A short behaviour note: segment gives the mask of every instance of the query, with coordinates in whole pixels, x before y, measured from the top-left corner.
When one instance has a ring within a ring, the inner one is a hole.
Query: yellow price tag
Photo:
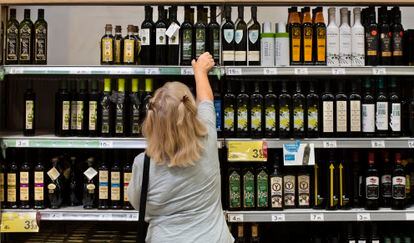
[[[39,229],[37,221],[37,212],[3,212],[1,216],[1,232],[3,233],[18,232],[25,232],[23,233],[32,232],[39,232]]]
[[[267,161],[267,145],[266,141],[229,141],[228,144],[228,161],[255,161],[260,162]]]

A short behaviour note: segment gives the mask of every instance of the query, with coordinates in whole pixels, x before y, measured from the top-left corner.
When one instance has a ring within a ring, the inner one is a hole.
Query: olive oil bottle
[[[260,92],[260,87],[258,82],[255,82],[254,87],[254,92],[250,97],[250,115],[251,119],[250,126],[251,136],[255,138],[259,138],[263,137],[263,123],[264,125],[263,118],[263,97],[261,93]]]
[[[108,209],[109,207],[109,168],[107,163],[108,153],[107,151],[103,150],[101,152],[102,156],[101,157],[101,162],[98,167],[98,209]]]
[[[221,56],[223,65],[234,65],[235,57],[235,26],[231,19],[231,7],[229,6],[225,6],[225,23],[222,25],[221,30],[222,50],[222,54]]]
[[[47,63],[47,57],[48,35],[48,25],[44,18],[44,9],[38,9],[38,18],[34,25],[34,64],[41,64],[46,65]]]
[[[101,123],[100,132],[102,136],[109,137],[107,136],[112,136],[113,132],[113,125],[112,127],[114,113],[113,115],[113,105],[111,101],[111,79],[109,78],[105,78],[104,81],[104,90],[102,96],[101,95],[100,105]]]
[[[204,23],[203,18],[203,7],[199,5],[198,7],[197,5],[197,21],[194,26],[195,36],[195,58],[197,58],[206,51],[206,23]]]
[[[55,99],[55,135],[58,136],[68,136],[70,133],[70,116],[71,106],[70,95],[67,89],[67,82],[68,81],[65,80],[61,81],[59,90],[56,94]]]
[[[36,124],[35,121],[36,115],[35,117],[36,103],[36,95],[33,90],[33,82],[31,79],[28,83],[28,87],[25,92],[24,97],[24,110],[25,114],[24,117],[23,132],[24,136],[33,136],[35,133]]]
[[[180,50],[181,48],[180,55],[180,64],[183,65],[191,65],[191,62],[194,56],[193,40],[194,32],[193,24],[190,20],[191,9],[189,6],[185,6],[185,14],[184,21],[181,26],[180,30]]]
[[[16,19],[16,9],[10,9],[10,17],[7,23],[6,28],[6,32],[5,63],[7,65],[16,64],[18,63],[19,43],[19,23]]]
[[[114,60],[114,64],[115,64],[119,65],[123,63],[123,50],[124,50],[123,46],[122,27],[118,25],[116,26],[115,27],[115,34],[113,40],[114,44],[113,46],[114,52],[113,50]]]
[[[110,177],[110,183],[111,189],[110,187],[111,204],[111,208],[114,209],[118,209],[122,208],[121,193],[121,187],[120,189],[122,182],[121,177],[120,156],[119,152],[115,151],[114,155],[114,160],[111,168]]]
[[[128,34],[124,37],[123,42],[123,64],[128,65],[134,65],[136,62],[136,49],[135,51],[136,45],[136,38],[133,33],[134,33],[134,26],[132,25],[128,25],[127,30]]]
[[[78,80],[78,89],[76,103],[76,110],[77,108],[76,115],[76,133],[74,133],[78,136],[83,136],[87,135],[87,131],[88,119],[87,120],[88,114],[88,110],[86,109],[88,101],[88,99],[86,81],[82,80]]]
[[[310,8],[305,6],[303,15],[302,34],[302,42],[303,54],[302,56],[303,64],[308,65],[312,65],[313,63],[313,38],[314,40],[313,31],[313,25],[310,10]]]
[[[32,181],[31,176],[31,163],[27,160],[29,160],[29,149],[27,148],[25,149],[24,150],[24,156],[23,161],[20,166],[19,175],[19,207],[23,209],[29,209],[31,206],[32,195],[31,184]]]
[[[145,80],[145,90],[142,96],[141,106],[140,111],[141,109],[141,125],[144,120],[146,116],[149,102],[152,97],[153,89],[153,79],[149,78],[148,78],[146,79]]]
[[[244,6],[238,6],[238,18],[235,24],[234,44],[235,54],[235,65],[238,66],[243,66],[247,65],[247,26],[245,21],[244,20]]]
[[[93,159],[92,157],[87,159],[86,164],[87,162],[87,170],[85,170],[83,174],[84,176],[83,197],[83,206],[85,209],[89,209],[94,208],[96,204],[95,205],[97,191],[96,180],[96,175],[99,173],[95,170],[94,165],[94,157]]]
[[[212,55],[214,60],[216,64],[218,64],[220,59],[220,26],[218,23],[216,19],[216,6],[210,6],[210,22],[207,26],[207,51]]]
[[[155,53],[152,54],[155,55],[155,64],[158,65],[166,65],[167,63],[167,40],[166,35],[167,21],[166,12],[163,6],[158,6],[158,16],[159,16],[158,20],[155,24],[156,39],[155,44]]]
[[[101,116],[100,114],[99,103],[100,95],[98,89],[98,83],[96,79],[95,79],[91,81],[90,91],[88,95],[88,105],[86,109],[87,111],[87,115],[85,118],[87,121],[87,126],[86,128],[89,136],[94,137],[95,137],[99,135],[100,121]]]
[[[294,95],[292,97],[292,106],[293,104],[292,111],[293,129],[293,134],[295,138],[303,138],[305,135],[305,97],[302,92],[301,90],[301,86],[299,81],[297,81],[296,84],[296,91]]]
[[[168,65],[178,65],[179,63],[179,51],[180,45],[179,30],[177,29],[171,36],[167,36],[168,42]],[[169,27],[167,28],[171,28],[171,26],[175,25],[179,27],[180,25],[177,19],[177,6],[173,6],[169,8],[170,20]]]
[[[155,25],[153,21],[153,10],[151,6],[145,6],[145,19],[141,25],[140,33],[141,41],[141,59],[142,65],[149,65],[154,64],[155,38]]]
[[[16,149],[12,148],[8,150],[10,151],[7,155],[8,164],[7,169],[7,176],[6,174],[7,182],[7,208],[12,209],[17,209],[19,205],[18,204],[18,184],[19,180],[18,178],[19,174],[19,170],[16,159]]]
[[[314,64],[319,65],[326,65],[326,44],[327,46],[326,39],[326,25],[324,20],[323,11],[322,7],[318,7],[316,11],[316,14],[314,24],[314,34],[313,34],[315,42],[313,45],[314,51],[313,50],[314,60]]]
[[[250,23],[251,23],[248,27],[248,37],[247,35],[248,41],[248,48],[247,61],[249,66],[255,66],[260,65],[260,51],[261,47],[260,38],[260,25],[258,21],[257,20],[257,7],[252,5],[251,10],[251,18]]]
[[[282,84],[282,90],[280,95],[279,96],[279,100],[278,104],[279,110],[279,136],[282,138],[289,138],[291,135],[291,109],[292,105],[291,102],[291,97],[287,92],[287,84],[285,80]]]
[[[129,201],[127,190],[132,177],[132,166],[128,159],[127,159],[124,164],[122,169],[123,187],[123,193],[122,191],[123,197],[123,209],[128,209],[126,210],[133,209],[133,208],[130,202]]]
[[[33,59],[33,24],[30,18],[30,9],[25,9],[24,12],[24,20],[20,23],[19,28],[19,45],[20,43],[18,59],[19,60],[19,64],[31,64]]]
[[[136,77],[131,80],[131,91],[128,96],[128,117],[127,115],[128,121],[128,135],[131,136],[135,137],[139,136],[141,132],[140,115],[140,104],[141,104],[139,91],[138,90],[139,85],[139,81]]]
[[[125,135],[125,122],[126,118],[125,99],[125,79],[121,78],[119,79],[118,80],[118,89],[116,92],[116,100],[114,105],[115,107],[115,136],[117,136],[121,137]]]
[[[109,64],[109,65],[114,63],[114,38],[112,34],[112,25],[110,24],[106,24],[105,29],[105,34],[101,39],[101,64]]]
[[[230,167],[228,171],[228,206],[229,210],[239,210],[241,209],[242,201],[242,194],[241,196],[242,190],[242,182],[241,173],[239,169],[239,168],[234,167]]]
[[[268,90],[264,98],[264,136],[267,138],[271,138],[276,137],[277,133],[277,106],[278,100],[277,96],[273,91],[273,87],[272,82],[268,82]]]
[[[59,159],[56,157],[52,159],[52,168],[47,172],[48,178],[48,183],[47,187],[48,197],[50,203],[50,207],[51,209],[55,209],[60,208],[61,205],[63,201],[63,186],[62,177],[63,177],[61,169],[59,165]]]
[[[302,64],[301,56],[302,48],[302,33],[300,17],[298,12],[296,11],[291,11],[293,12],[289,15],[291,16],[289,20],[290,21],[288,24],[290,45],[290,64],[293,65],[298,65]]]
[[[230,138],[235,136],[236,128],[236,110],[237,112],[236,103],[236,97],[232,89],[232,83],[230,79],[226,84],[227,88],[226,92],[223,97],[223,119],[224,123],[223,127],[224,135],[225,137]]]
[[[241,138],[245,138],[249,136],[250,125],[249,108],[249,96],[246,92],[245,84],[242,80],[241,84],[240,93],[238,94],[236,99],[237,103],[236,127],[237,128],[236,133],[237,133],[237,137]]]
[[[45,169],[43,161],[44,157],[41,149],[38,149],[38,151],[35,165],[34,166],[33,172],[34,176],[34,208],[37,209],[41,209],[45,208]]]

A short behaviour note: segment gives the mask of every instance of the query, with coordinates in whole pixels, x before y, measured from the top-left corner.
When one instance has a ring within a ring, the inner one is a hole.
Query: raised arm
[[[206,100],[214,100],[214,98],[212,90],[209,81],[208,77],[208,73],[215,63],[213,57],[207,52],[206,52],[201,55],[200,55],[198,59],[192,61],[192,65],[194,72],[196,87],[196,96],[197,102],[200,102]]]

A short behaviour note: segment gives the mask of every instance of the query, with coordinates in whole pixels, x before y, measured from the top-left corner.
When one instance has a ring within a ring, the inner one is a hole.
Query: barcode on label
[[[285,214],[272,214],[271,217],[272,222],[281,222],[285,221]]]
[[[242,69],[240,68],[228,68],[227,70],[227,74],[230,75],[242,75]]]
[[[385,148],[385,141],[371,141],[372,147],[373,148]]]
[[[228,217],[229,222],[242,222],[244,221],[244,217],[243,214],[230,214],[228,215],[229,219]]]
[[[335,141],[324,141],[323,143],[323,147],[326,148],[337,148],[337,142]]]
[[[310,220],[313,221],[324,221],[324,214],[322,213],[313,213],[311,214],[310,215]]]

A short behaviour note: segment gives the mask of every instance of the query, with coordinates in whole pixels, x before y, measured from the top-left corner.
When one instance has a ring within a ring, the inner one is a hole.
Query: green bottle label
[[[252,172],[248,171],[243,177],[243,193],[244,197],[243,204],[244,208],[253,208],[254,206],[254,201],[255,195],[254,197],[255,191],[254,176]]]
[[[234,171],[230,174],[229,179],[229,207],[232,208],[240,208],[241,206],[241,195],[240,191],[241,191],[240,179],[241,179],[239,174],[236,172]]]
[[[259,173],[257,176],[257,207],[260,208],[266,208],[268,207],[269,187],[268,188],[269,183],[268,178],[268,174],[263,170],[259,172]]]

